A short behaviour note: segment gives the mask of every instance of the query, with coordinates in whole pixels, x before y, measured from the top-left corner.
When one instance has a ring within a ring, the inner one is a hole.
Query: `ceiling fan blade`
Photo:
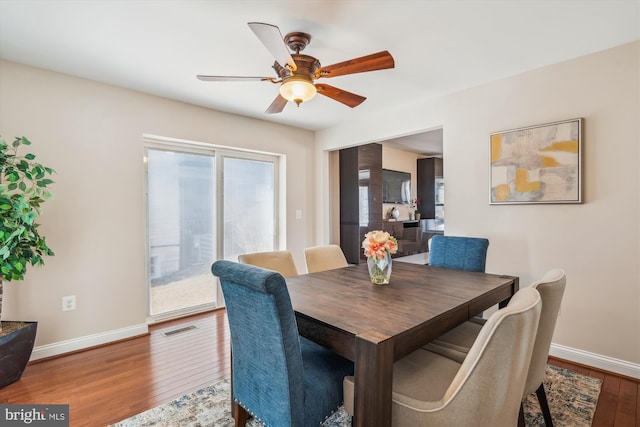
[[[325,77],[329,78],[344,75],[379,70],[393,68],[395,67],[394,59],[388,51],[382,51],[380,52],[331,65],[319,68],[316,72],[316,77]]]
[[[297,67],[287,47],[284,42],[284,39],[278,27],[270,24],[255,22],[247,23],[251,29],[273,56],[279,64],[283,66],[287,64],[295,71]]]
[[[264,113],[269,114],[273,114],[282,112],[288,101],[283,97],[279,94],[278,95]]]
[[[201,75],[197,75],[197,79],[204,81],[272,81],[277,80],[271,77],[258,77],[226,76],[219,76]]]
[[[361,104],[367,98],[343,90],[326,84],[315,84],[318,93],[333,99],[346,105],[353,108]]]

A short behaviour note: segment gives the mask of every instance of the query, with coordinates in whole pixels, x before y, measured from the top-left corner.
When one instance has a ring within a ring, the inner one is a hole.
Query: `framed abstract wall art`
[[[490,134],[490,204],[578,203],[582,203],[581,175],[582,171],[582,118],[499,132]]]

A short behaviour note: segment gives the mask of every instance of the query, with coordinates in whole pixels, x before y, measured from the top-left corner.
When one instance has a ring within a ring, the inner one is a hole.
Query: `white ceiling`
[[[127,0],[0,0],[0,58],[128,88],[201,106],[318,131],[417,98],[431,98],[640,39],[640,0],[495,0],[491,1],[381,0],[324,0],[320,1],[266,0]],[[312,34],[311,43],[303,53],[316,57],[327,65],[387,49],[395,58],[395,69],[337,77],[323,82],[369,98],[353,110],[321,95],[297,108],[291,102],[281,114],[267,115],[263,113],[278,93],[278,87],[268,82],[205,82],[195,79],[197,74],[252,76],[275,76],[271,66],[274,60],[246,24],[252,20],[278,25],[282,33],[300,31]]]
[[[434,156],[441,157],[443,153],[443,128],[427,131],[411,135],[404,136],[386,140],[382,142],[383,145],[388,146],[402,150],[413,152],[427,156]]]

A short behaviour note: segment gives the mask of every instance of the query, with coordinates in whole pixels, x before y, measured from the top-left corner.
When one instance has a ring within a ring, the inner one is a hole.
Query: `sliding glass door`
[[[219,305],[217,283],[210,271],[211,264],[217,259],[237,260],[237,256],[242,253],[274,250],[277,240],[277,157],[186,145],[149,143],[146,148],[147,230],[149,313],[153,318],[184,314]]]
[[[274,162],[254,159],[231,157],[223,157],[224,172],[223,199],[224,259],[236,261],[239,254],[274,250],[276,243],[275,167]]]

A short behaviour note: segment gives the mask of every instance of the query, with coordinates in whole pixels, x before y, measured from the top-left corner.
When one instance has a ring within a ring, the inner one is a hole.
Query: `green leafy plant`
[[[16,137],[12,144],[7,144],[4,140],[0,140],[0,216],[1,220],[0,229],[0,321],[2,312],[3,281],[22,280],[27,270],[27,265],[40,266],[44,264],[43,256],[53,256],[54,252],[48,247],[44,237],[39,234],[38,225],[35,221],[40,216],[42,203],[54,196],[48,191],[47,187],[55,182],[47,177],[56,172],[52,168],[46,167],[35,161],[36,156],[30,152],[21,157],[18,153],[21,146],[28,146],[32,143],[25,137]]]

